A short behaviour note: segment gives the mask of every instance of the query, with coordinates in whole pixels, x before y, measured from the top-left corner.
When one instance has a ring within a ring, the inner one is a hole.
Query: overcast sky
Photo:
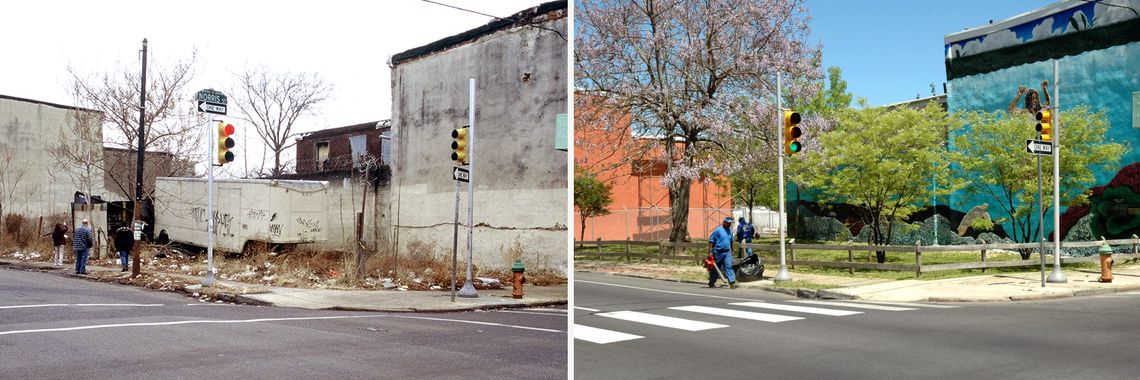
[[[76,1],[40,0],[6,2],[0,12],[0,46],[4,51],[0,66],[0,94],[68,105],[76,103],[67,92],[68,64],[82,73],[102,73],[125,67],[138,71],[141,41],[148,38],[150,57],[147,65],[170,63],[187,58],[195,48],[199,56],[188,96],[204,88],[226,89],[234,85],[233,74],[261,64],[280,71],[317,73],[334,86],[333,98],[319,106],[320,116],[302,119],[294,131],[311,131],[391,118],[390,70],[386,64],[388,56],[487,24],[492,18],[418,0],[350,1],[227,1],[205,0],[177,1]],[[502,18],[546,1],[541,0],[437,0]]]

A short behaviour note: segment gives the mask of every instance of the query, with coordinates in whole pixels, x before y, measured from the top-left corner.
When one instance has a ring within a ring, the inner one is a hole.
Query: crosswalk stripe
[[[861,301],[872,304],[890,305],[908,307],[940,308],[946,309],[951,308],[957,308],[961,306],[924,303],[915,303],[897,302],[875,301]]]
[[[669,309],[693,312],[706,314],[745,319],[769,322],[781,322],[803,319],[805,318],[790,316],[742,311],[738,310],[717,308],[702,306],[681,306],[679,307],[669,307]]]
[[[602,329],[577,324],[573,324],[573,335],[575,339],[583,340],[598,344],[605,344],[629,340],[644,338],[641,336]]]
[[[913,308],[889,306],[871,304],[850,302],[834,301],[797,300],[792,302],[811,304],[824,305],[836,307],[846,307],[866,309],[886,311],[901,311],[918,310]]]
[[[653,325],[691,331],[699,331],[718,328],[728,327],[727,325],[698,321],[631,311],[617,311],[613,312],[601,313],[594,315],[605,317]]]
[[[763,302],[745,302],[741,303],[729,303],[732,305],[779,310],[804,313],[834,316],[844,316],[857,314],[861,314],[863,312],[855,311],[830,309],[811,307],[791,305],[767,303]]]

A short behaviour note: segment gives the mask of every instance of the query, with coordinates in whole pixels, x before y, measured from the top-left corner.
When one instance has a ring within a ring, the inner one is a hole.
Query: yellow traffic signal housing
[[[802,145],[798,138],[802,135],[802,131],[798,125],[801,120],[800,114],[796,112],[788,110],[784,110],[784,135],[785,153],[788,155],[792,155],[802,151]]]
[[[451,155],[451,159],[461,166],[467,164],[467,159],[468,155],[467,146],[468,142],[467,138],[468,134],[468,128],[467,126],[453,130],[452,133],[453,141],[451,145],[453,152]]]
[[[1052,117],[1051,112],[1047,109],[1042,109],[1035,114],[1037,122],[1036,129],[1040,134],[1040,139],[1044,141],[1052,141],[1053,134],[1052,131]]]
[[[232,124],[223,122],[218,122],[218,128],[217,143],[218,147],[217,156],[217,165],[222,166],[230,162],[234,161],[235,157],[234,153],[229,150],[235,146],[235,140],[231,137],[235,132],[235,128]]]

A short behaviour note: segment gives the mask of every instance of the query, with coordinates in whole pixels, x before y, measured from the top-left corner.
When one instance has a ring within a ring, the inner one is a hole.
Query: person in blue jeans
[[[115,231],[114,241],[116,249],[119,253],[120,261],[122,268],[122,272],[128,271],[129,257],[134,245],[134,232],[129,228],[124,226]]]
[[[83,219],[81,224],[76,230],[73,240],[73,247],[76,253],[76,274],[87,274],[86,267],[89,251],[93,244],[93,238],[89,219]]]
[[[754,226],[743,217],[740,217],[736,233],[736,240],[739,242],[752,243],[754,234]],[[746,248],[747,255],[750,256],[754,253],[752,248]]]
[[[713,230],[709,238],[710,249],[710,253],[714,258],[717,267],[721,268],[721,272],[726,276],[731,288],[736,288],[735,276],[732,270],[732,257],[731,253],[732,235],[732,231],[731,226],[733,221],[731,217],[727,217],[722,221],[722,226]],[[717,279],[719,275],[715,269],[709,270],[709,287],[714,287]]]

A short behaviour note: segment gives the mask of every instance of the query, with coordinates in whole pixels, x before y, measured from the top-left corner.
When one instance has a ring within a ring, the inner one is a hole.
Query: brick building
[[[388,137],[391,129],[390,119],[322,130],[306,134],[299,138],[296,145],[297,159],[297,175],[308,176],[315,173],[332,173],[349,171],[366,162],[375,162],[380,166],[388,164],[390,152],[389,141],[382,136]]]

